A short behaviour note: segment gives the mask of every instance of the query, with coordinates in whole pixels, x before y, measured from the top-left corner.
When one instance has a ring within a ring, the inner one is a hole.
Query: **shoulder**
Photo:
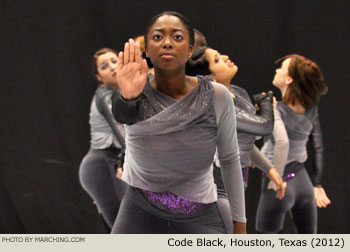
[[[222,118],[222,116],[230,114],[230,113],[235,114],[235,107],[233,101],[232,96],[228,89],[223,85],[215,82],[211,82],[212,85],[214,90],[213,99],[213,103],[214,107],[217,117],[217,119]],[[230,117],[235,118],[234,116],[230,116]]]
[[[314,105],[312,105],[306,112],[306,116],[312,121],[316,120],[318,117],[318,106]]]
[[[230,88],[235,94],[241,95],[239,96],[249,97],[249,96],[246,90],[243,88],[239,86],[232,84],[231,83]]]
[[[214,93],[214,97],[219,98],[225,99],[229,99],[232,100],[232,97],[228,89],[223,85],[219,83],[211,81],[211,85],[213,86]]]
[[[280,101],[278,101],[277,104],[277,108],[278,112],[282,115],[287,114],[291,112],[291,110],[287,105]]]
[[[101,86],[97,88],[95,92],[96,98],[96,100],[104,99],[107,96],[111,96],[113,92],[113,89],[111,87],[105,86]]]
[[[274,107],[274,113],[275,119],[278,118],[276,119],[281,119],[287,112],[289,108],[283,103],[279,101],[278,103],[277,101],[277,105],[275,109]]]

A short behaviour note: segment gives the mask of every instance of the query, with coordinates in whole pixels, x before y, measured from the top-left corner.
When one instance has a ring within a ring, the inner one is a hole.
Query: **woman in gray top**
[[[196,74],[208,75],[212,79],[224,85],[231,93],[235,106],[237,125],[237,135],[240,153],[240,159],[243,175],[245,187],[248,183],[248,171],[249,167],[252,163],[258,167],[271,177],[277,186],[277,192],[276,197],[283,198],[285,190],[285,185],[276,170],[270,162],[260,151],[254,144],[256,136],[264,136],[272,133],[274,121],[273,114],[272,95],[261,94],[254,96],[260,109],[260,115],[256,114],[256,110],[247,93],[244,89],[231,83],[239,68],[231,61],[227,55],[223,55],[211,48],[206,47],[202,47],[193,53],[191,59],[187,62],[186,69],[186,73],[190,75],[198,75]],[[222,181],[219,161],[216,159],[214,165],[216,169],[214,169],[214,176],[215,182],[218,188],[219,196],[218,204],[219,210],[225,213],[224,216],[229,215],[226,204],[228,204],[224,187]],[[232,229],[232,225],[229,221],[225,221],[225,225],[227,229]]]
[[[131,40],[125,44],[124,51],[118,54],[118,84],[121,91],[115,90],[113,94],[113,114],[117,121],[126,124],[126,151],[123,178],[129,185],[112,231],[114,233],[225,233],[225,228],[216,206],[217,194],[211,166],[216,148],[222,165],[223,177],[229,200],[236,233],[246,233],[243,180],[240,166],[236,132],[235,109],[229,92],[221,85],[213,83],[203,78],[185,76],[185,63],[191,57],[194,40],[193,28],[184,16],[175,12],[165,12],[159,14],[152,19],[146,30],[146,52],[153,64],[156,73],[152,80],[147,81],[147,64],[141,57],[138,43]]]
[[[92,100],[89,120],[90,126],[91,140],[90,149],[83,159],[79,171],[79,177],[81,184],[84,189],[96,203],[97,206],[108,226],[112,228],[114,222],[117,215],[121,200],[126,188],[126,184],[122,181],[116,178],[116,173],[115,168],[121,167],[117,158],[119,154],[122,154],[122,150],[125,146],[124,135],[125,135],[123,126],[114,120],[111,110],[111,97],[113,89],[116,87],[116,76],[117,54],[114,50],[107,48],[103,48],[95,52],[92,62],[92,70],[94,75],[98,81],[99,85]]]
[[[283,200],[276,200],[271,193],[266,189],[269,182],[269,178],[263,177],[263,187],[257,213],[256,228],[259,233],[277,233],[282,231],[285,213],[291,211],[292,217],[298,233],[317,233],[317,216],[316,205],[320,207],[326,207],[330,202],[321,184],[321,178],[323,166],[323,149],[321,129],[319,121],[317,105],[321,95],[327,92],[322,73],[316,63],[300,55],[294,54],[282,58],[282,66],[276,72],[273,83],[282,92],[282,101],[278,103],[275,113],[275,124],[273,134],[266,138],[262,151],[274,164],[279,173],[287,183],[286,193]],[[314,181],[314,188],[303,164],[307,158],[306,143],[311,136],[311,145],[313,149],[314,165],[313,173]]]

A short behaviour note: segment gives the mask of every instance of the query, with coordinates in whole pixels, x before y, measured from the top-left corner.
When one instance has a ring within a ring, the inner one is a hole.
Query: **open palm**
[[[124,51],[119,53],[118,57],[117,70],[117,82],[121,92],[122,96],[126,99],[131,99],[135,98],[141,94],[146,83],[148,71],[147,63],[141,56],[140,46],[138,42],[135,43],[131,38],[126,44],[125,42]]]

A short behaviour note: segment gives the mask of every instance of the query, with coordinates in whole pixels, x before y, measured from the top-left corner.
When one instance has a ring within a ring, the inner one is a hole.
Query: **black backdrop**
[[[0,168],[0,233],[106,233],[106,228],[87,195],[82,189],[78,180],[78,168],[82,158],[89,148],[89,132],[88,117],[90,104],[95,88],[90,71],[90,58],[95,50],[107,46],[120,50],[127,38],[142,34],[145,23],[156,13],[166,10],[176,10],[189,17],[195,27],[205,34],[210,46],[230,56],[240,68],[235,83],[245,87],[251,94],[274,88],[271,84],[275,68],[273,61],[288,53],[298,53],[314,59],[323,70],[330,92],[322,99],[319,107],[325,145],[325,161],[324,184],[332,203],[328,208],[319,210],[319,233],[350,233],[348,183],[350,176],[348,146],[350,137],[347,125],[349,121],[348,109],[349,82],[350,2],[345,0],[263,0],[191,1],[187,0],[139,1],[102,0],[98,1],[77,0],[14,1],[0,2],[1,93],[0,142],[1,149]],[[254,232],[254,216],[259,194],[260,184],[258,171],[252,169],[250,184],[246,193],[248,232]],[[287,219],[284,232],[294,233],[291,222]]]

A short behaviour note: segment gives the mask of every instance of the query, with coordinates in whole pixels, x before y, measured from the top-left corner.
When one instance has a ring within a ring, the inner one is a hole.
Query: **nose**
[[[163,48],[172,48],[172,44],[170,39],[167,35],[164,39]]]
[[[111,63],[110,66],[110,68],[113,72],[114,68],[115,70],[117,66],[117,63]]]

